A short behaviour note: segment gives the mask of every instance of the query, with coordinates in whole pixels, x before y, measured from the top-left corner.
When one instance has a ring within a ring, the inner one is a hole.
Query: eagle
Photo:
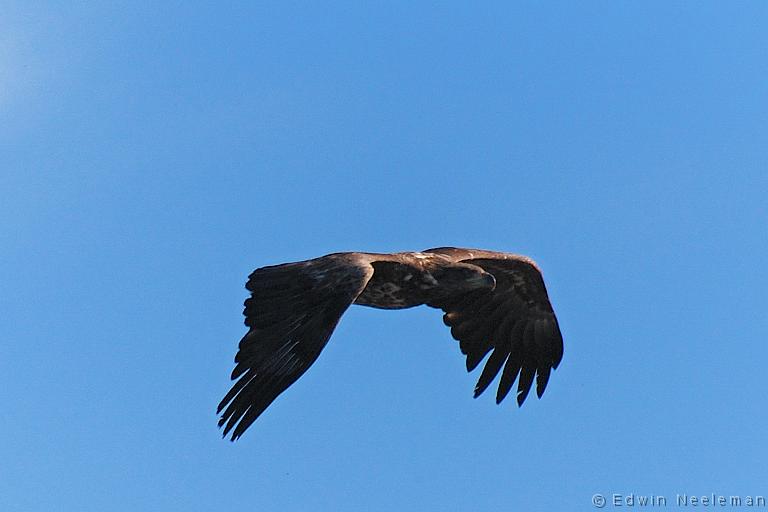
[[[501,373],[496,394],[496,404],[505,399],[517,379],[517,404],[522,406],[535,380],[537,397],[541,398],[553,369],[557,368],[563,356],[562,336],[539,268],[533,260],[523,255],[474,249],[443,247],[417,252],[404,252],[387,254],[356,252],[335,253],[308,260],[258,268],[250,275],[245,288],[252,293],[244,302],[245,323],[249,330],[240,341],[231,378],[235,383],[218,405],[219,424],[225,438],[231,431],[231,441],[237,440],[277,397],[306,372],[326,345],[343,313],[353,304],[383,309],[400,309],[423,305],[443,310],[445,322],[466,358],[466,371],[473,371],[490,352],[474,390],[475,399],[485,391],[497,375]]]

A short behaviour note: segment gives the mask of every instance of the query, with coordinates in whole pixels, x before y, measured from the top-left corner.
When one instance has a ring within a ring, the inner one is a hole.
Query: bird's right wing
[[[317,358],[329,339],[341,316],[365,287],[373,272],[373,267],[363,258],[350,253],[340,253],[302,262],[259,268],[250,275],[246,287],[253,294],[245,302],[245,323],[250,329],[240,342],[235,360],[236,364],[231,377],[237,381],[218,406],[217,413],[222,413],[218,425],[224,427],[224,437],[232,430],[232,440],[237,439],[276,398],[302,375]]]
[[[473,371],[491,350],[475,389],[475,397],[481,394],[501,371],[501,376],[496,396],[497,404],[504,399],[517,378],[518,382],[517,401],[520,406],[527,396],[535,378],[537,396],[541,397],[547,385],[551,370],[557,368],[563,356],[563,340],[555,314],[550,303],[541,273],[533,261],[524,256],[471,249],[449,248],[439,248],[426,251],[446,255],[454,260],[478,266],[495,277],[496,287],[493,291],[481,290],[456,297],[442,304],[429,304],[444,310],[444,321],[451,329],[452,336],[460,342],[460,348],[467,357],[466,361],[467,371]]]

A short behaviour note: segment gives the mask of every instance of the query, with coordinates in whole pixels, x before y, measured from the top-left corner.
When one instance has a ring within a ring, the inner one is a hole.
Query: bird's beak
[[[488,289],[489,291],[494,289],[496,285],[496,281],[493,275],[487,273],[483,273],[472,279],[473,284],[476,284],[477,289]]]

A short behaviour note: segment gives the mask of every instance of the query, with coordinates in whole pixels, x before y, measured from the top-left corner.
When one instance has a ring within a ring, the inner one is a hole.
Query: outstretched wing
[[[476,291],[446,300],[444,304],[429,304],[445,310],[444,321],[451,329],[452,336],[460,342],[460,349],[465,355],[468,372],[474,370],[487,354],[493,351],[486,362],[475,388],[474,397],[480,396],[501,370],[501,376],[495,400],[500,404],[518,379],[517,402],[521,406],[528,394],[535,378],[537,397],[541,397],[545,389],[552,369],[556,369],[563,356],[563,343],[558,323],[548,297],[541,273],[533,261],[523,256],[470,249],[440,248],[427,251],[446,255],[454,260],[479,266],[496,278],[496,288],[491,291]]]
[[[276,398],[281,393],[297,380],[314,362],[326,344],[341,316],[364,288],[373,272],[370,264],[352,253],[336,254],[302,262],[285,264],[257,269],[249,277],[246,288],[253,293],[245,302],[245,323],[250,329],[240,342],[232,377],[237,381],[219,404],[217,412],[222,414],[218,426],[224,426],[224,437],[232,430],[231,440],[236,440]]]

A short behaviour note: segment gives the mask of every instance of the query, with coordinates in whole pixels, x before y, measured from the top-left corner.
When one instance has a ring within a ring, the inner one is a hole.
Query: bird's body
[[[306,261],[260,268],[252,273],[246,286],[252,294],[245,302],[246,325],[251,329],[241,340],[232,379],[239,379],[218,406],[225,435],[233,428],[232,439],[237,439],[277,396],[300,377],[315,360],[327,342],[344,311],[353,303],[383,309],[402,309],[424,304],[445,311],[444,321],[467,358],[467,369],[471,371],[491,352],[475,389],[475,397],[486,389],[496,375],[501,371],[497,403],[505,397],[518,377],[518,403],[522,405],[535,378],[538,397],[544,392],[551,370],[559,364],[563,354],[562,338],[538,266],[525,256],[472,249],[438,248],[426,251],[385,254],[353,252],[332,254]]]
[[[478,286],[492,288],[496,283],[491,275],[474,266],[453,262],[445,256],[438,254],[408,252],[391,254],[357,253],[360,260],[368,262],[373,268],[374,272],[363,290],[353,303],[355,304],[385,309],[399,309],[413,307],[427,303],[431,299],[436,299],[439,293],[445,291],[445,282],[441,286],[437,278],[447,270],[459,272],[458,290],[471,291]],[[474,277],[481,280],[477,282],[471,281]]]

